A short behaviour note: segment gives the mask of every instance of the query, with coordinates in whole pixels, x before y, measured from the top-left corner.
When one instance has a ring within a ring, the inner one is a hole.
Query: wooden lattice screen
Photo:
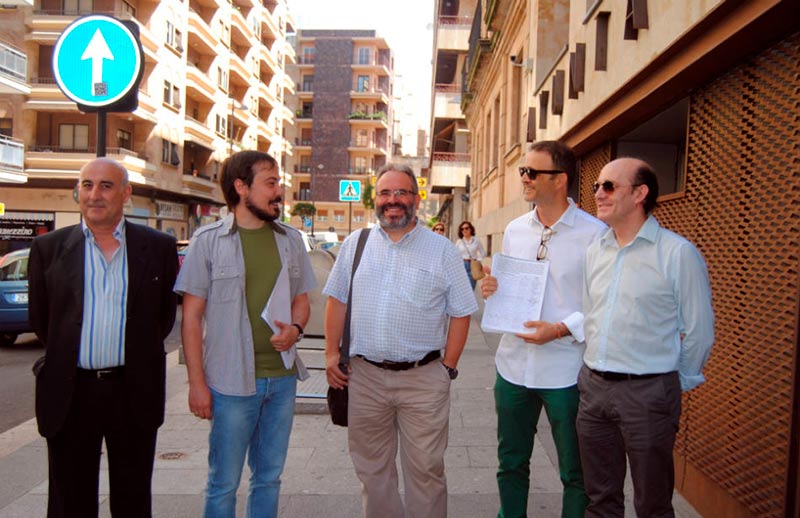
[[[691,93],[687,175],[684,195],[663,203],[654,213],[663,225],[687,237],[698,246],[709,266],[716,317],[716,343],[704,372],[708,383],[684,395],[682,420],[675,451],[755,516],[774,517],[783,516],[787,462],[792,408],[792,371],[795,352],[798,299],[800,292],[800,32],[734,68],[721,77]],[[607,157],[607,146],[582,157],[580,201],[583,208],[593,213],[596,209],[590,187]]]

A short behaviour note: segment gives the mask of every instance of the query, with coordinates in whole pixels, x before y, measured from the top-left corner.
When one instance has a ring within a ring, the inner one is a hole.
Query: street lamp
[[[316,207],[315,202],[316,192],[314,188],[314,179],[316,175],[312,168],[308,171],[310,171],[310,180],[311,202],[314,209],[314,214],[310,217],[312,218],[311,227],[311,236],[314,237],[314,222],[316,218]],[[318,164],[316,167],[321,174],[324,168],[324,164]]]

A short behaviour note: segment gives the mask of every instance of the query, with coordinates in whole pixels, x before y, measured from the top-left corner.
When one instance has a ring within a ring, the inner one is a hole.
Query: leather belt
[[[587,367],[587,368],[592,374],[609,381],[626,381],[633,380],[650,379],[670,373],[633,374],[594,370]]]
[[[122,378],[124,373],[124,366],[93,370],[78,368],[77,371],[77,377],[83,379],[93,379],[99,381],[113,380]]]
[[[382,369],[394,371],[402,371],[409,370],[416,367],[423,366],[441,357],[440,350],[436,350],[430,352],[420,360],[415,362],[397,362],[385,360],[380,362],[370,360],[361,355],[356,355],[368,363]]]

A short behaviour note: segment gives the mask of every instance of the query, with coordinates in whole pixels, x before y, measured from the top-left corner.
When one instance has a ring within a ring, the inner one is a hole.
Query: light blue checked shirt
[[[416,361],[422,359],[428,352],[445,348],[449,318],[467,316],[476,311],[478,306],[467,277],[460,254],[448,239],[431,231],[422,225],[418,225],[395,243],[379,226],[371,230],[353,282],[353,300],[351,312],[351,356],[360,355],[374,361]],[[354,233],[345,240],[323,292],[345,304],[348,299],[349,280],[358,233]]]
[[[112,234],[121,243],[109,262],[106,261],[89,228],[82,221],[82,230],[85,236],[84,245],[84,276],[83,319],[78,361],[78,367],[85,369],[100,369],[121,366],[125,364],[125,330],[127,310],[128,280],[128,266],[125,235],[125,222],[123,217]]]
[[[678,372],[683,391],[689,390],[706,381],[701,371],[709,356],[714,340],[714,317],[709,279],[705,261],[694,245],[681,236],[661,227],[653,216],[649,216],[632,242],[620,249],[612,228],[588,248],[587,255],[583,301],[585,338],[587,346],[584,357],[585,364],[593,370],[635,374]]]

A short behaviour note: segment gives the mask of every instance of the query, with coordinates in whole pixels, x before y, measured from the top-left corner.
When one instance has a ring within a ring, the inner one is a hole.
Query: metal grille
[[[611,159],[611,149],[609,145],[604,145],[581,157],[580,168],[580,183],[579,202],[582,209],[596,216],[597,208],[592,190],[592,186],[599,176],[601,170]]]
[[[800,289],[800,92],[800,32],[697,89],[691,95],[686,186],[684,195],[665,202],[654,212],[662,225],[683,235],[698,246],[709,266],[716,318],[716,341],[704,373],[708,382],[685,395],[676,452],[756,516],[783,517],[792,404],[792,381]],[[586,211],[597,213],[591,186],[611,154],[609,145],[582,156],[580,195],[581,205]]]
[[[705,373],[709,383],[684,396],[684,412],[676,451],[758,516],[782,516],[792,404],[792,377],[798,298],[798,265],[800,258],[800,145],[798,138],[800,118],[800,35],[795,35],[695,92],[691,98],[687,179],[685,197],[664,204],[656,213],[661,222],[694,242],[706,258],[711,277],[716,317],[716,342]]]

